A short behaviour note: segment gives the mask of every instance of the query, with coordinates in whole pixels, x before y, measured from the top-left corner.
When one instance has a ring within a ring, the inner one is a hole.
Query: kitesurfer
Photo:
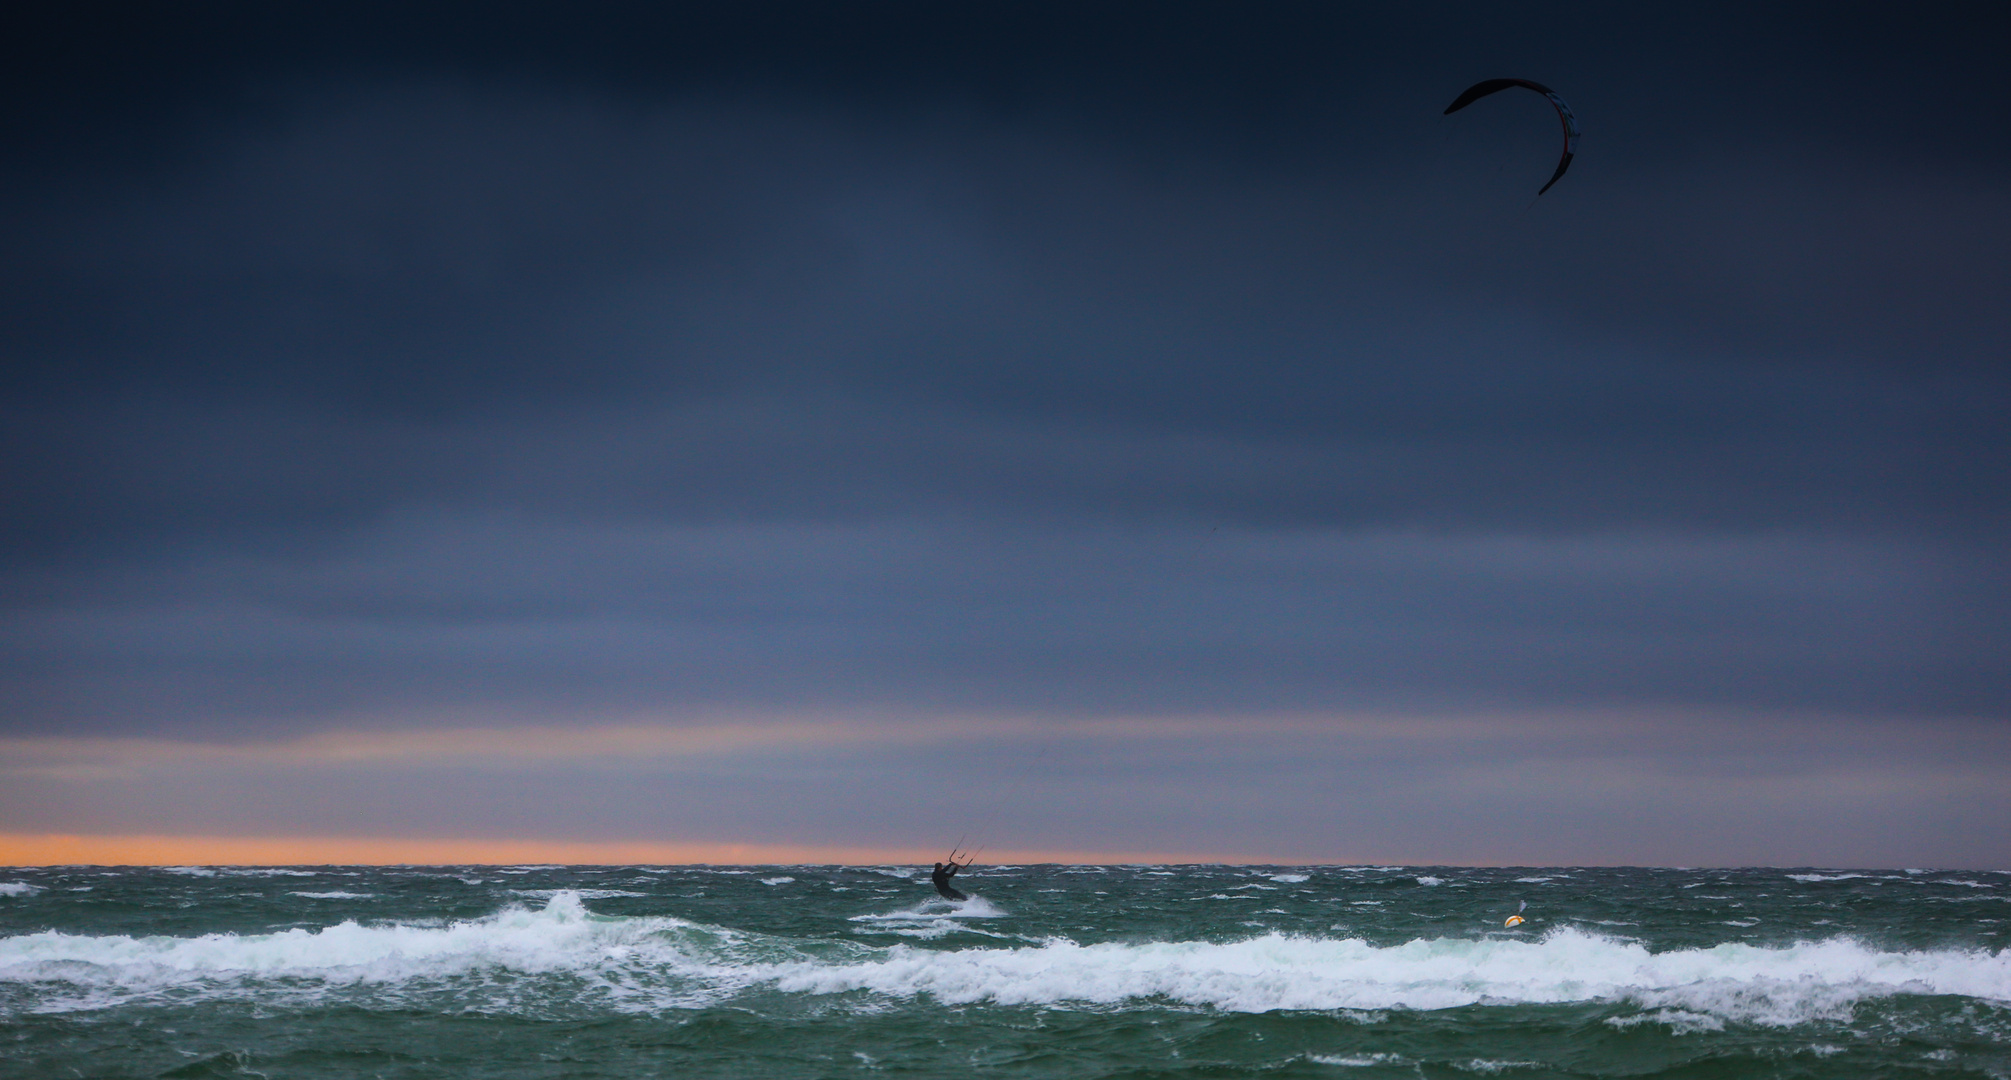
[[[934,864],[931,877],[932,883],[939,894],[946,899],[959,902],[967,900],[968,896],[950,885],[950,878],[971,864],[967,861],[961,865],[956,862],[954,852],[948,863],[938,862]]]

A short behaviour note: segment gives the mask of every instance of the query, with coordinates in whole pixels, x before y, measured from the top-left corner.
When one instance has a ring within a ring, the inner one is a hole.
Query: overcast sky
[[[972,831],[1001,851],[1323,861],[2011,866],[2011,104],[2011,18],[1981,5],[1767,12],[1750,6],[1199,4],[260,4],[15,10],[0,29],[0,833],[663,841],[929,851]],[[1546,82],[1573,104],[1585,131],[1571,172],[1539,199],[1561,142],[1549,104],[1520,90],[1440,115],[1466,84],[1504,74]]]

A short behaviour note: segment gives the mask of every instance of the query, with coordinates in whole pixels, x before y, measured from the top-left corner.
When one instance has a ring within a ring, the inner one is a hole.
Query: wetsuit
[[[931,880],[938,893],[945,898],[954,901],[966,901],[968,896],[949,885],[949,879],[956,874],[961,867],[954,863],[947,865],[936,863],[932,872]]]

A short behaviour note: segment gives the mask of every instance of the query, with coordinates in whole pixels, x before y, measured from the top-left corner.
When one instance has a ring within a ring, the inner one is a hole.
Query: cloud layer
[[[1993,749],[1955,771],[1891,763],[1896,732],[1995,748],[2010,700],[2007,112],[1983,92],[1989,27],[1953,10],[1888,24],[1709,12],[1031,9],[986,16],[792,6],[743,16],[595,7],[580,15],[361,10],[351,29],[302,9],[108,32],[82,16],[18,26],[0,211],[0,734],[176,745],[747,722],[807,733],[834,716],[877,717],[906,734],[1035,716],[1056,731],[1120,721],[1212,725],[1211,747],[1252,725],[1473,722],[1497,740],[1531,717],[1655,715],[1603,755],[1597,777],[1708,775],[1747,816],[1790,803],[1679,730],[1772,732],[1787,749],[1832,723],[1850,761],[1796,772],[1804,794],[1981,785],[2007,760]],[[148,780],[154,794],[111,800],[102,777],[36,773],[43,788],[0,804],[9,824],[133,831],[208,780]],[[871,845],[876,814],[839,815],[829,837],[787,833],[862,790],[941,764],[876,749],[790,815],[721,817],[706,840]],[[1671,787],[1584,858],[1696,861],[1787,858],[1817,834],[1785,826],[1716,857],[1647,820],[1696,825],[1715,813]],[[1510,94],[1442,119],[1443,102],[1474,77],[1532,73],[1565,91],[1588,134],[1572,174],[1534,204],[1554,151],[1554,119]],[[354,779],[279,769],[185,826],[241,829],[297,781],[323,792],[315,820],[378,828]],[[1139,797],[1119,749],[1045,796],[1080,819],[1132,822],[1097,842],[1115,850],[1180,846],[1110,807]],[[1525,745],[1494,800],[1560,822],[1598,803],[1588,788],[1545,810],[1569,739]],[[1190,850],[1219,851],[1200,808],[1244,806],[1264,770],[1134,772],[1191,799]],[[1259,814],[1287,838],[1267,850],[1348,856],[1312,840],[1336,797],[1311,780]],[[1878,858],[1948,826],[1930,798],[1910,805]],[[1310,759],[1354,777],[1359,747],[1307,735]],[[1414,844],[1487,861],[1442,841],[1458,815],[1422,816]],[[435,821],[496,802],[433,783]],[[1415,775],[1453,776],[1461,737]],[[562,753],[539,790],[577,780]]]

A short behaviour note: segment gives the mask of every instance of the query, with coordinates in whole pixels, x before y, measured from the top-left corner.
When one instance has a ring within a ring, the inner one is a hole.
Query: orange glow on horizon
[[[928,864],[943,855],[935,850],[801,845],[528,840],[120,835],[0,834],[0,866],[102,865],[107,866],[240,865],[621,865]],[[1254,858],[1167,852],[1011,850],[987,853],[986,862],[1107,864],[1164,863],[1251,863]]]

